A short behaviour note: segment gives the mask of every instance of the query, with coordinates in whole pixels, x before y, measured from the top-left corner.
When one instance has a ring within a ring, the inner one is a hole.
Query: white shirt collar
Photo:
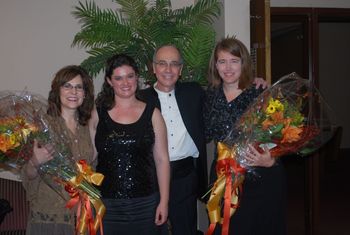
[[[169,92],[165,92],[160,90],[156,88],[157,82],[153,85],[153,87],[158,94],[159,97],[168,97],[173,96],[175,95],[175,91],[174,89]]]

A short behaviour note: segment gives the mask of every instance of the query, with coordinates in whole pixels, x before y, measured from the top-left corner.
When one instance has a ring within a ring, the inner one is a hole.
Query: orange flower
[[[269,119],[265,119],[262,123],[262,129],[265,130],[269,129],[269,127],[274,125],[275,123]]]
[[[12,147],[12,145],[9,138],[7,137],[9,136],[4,135],[0,135],[0,151],[4,152],[2,153],[8,152],[6,151]]]
[[[277,124],[280,123],[282,123],[284,119],[284,115],[282,111],[277,111],[279,112],[276,112],[272,114],[271,115],[272,120]]]
[[[262,128],[263,130],[267,130],[268,128],[277,124],[283,123],[285,121],[284,116],[282,111],[277,111],[273,113],[268,117],[270,118],[265,119],[262,123]]]
[[[290,126],[288,122],[288,125],[284,128],[282,130],[283,137],[281,141],[281,143],[291,143],[299,140],[300,138],[300,134],[302,131],[302,129],[298,127],[294,126]]]

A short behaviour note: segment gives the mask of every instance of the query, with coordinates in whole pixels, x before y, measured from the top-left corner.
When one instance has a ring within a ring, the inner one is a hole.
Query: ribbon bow
[[[72,177],[69,181],[65,186],[65,190],[70,194],[71,199],[67,202],[66,207],[71,208],[78,204],[77,215],[77,234],[85,234],[88,229],[91,235],[95,235],[99,227],[101,235],[103,235],[102,218],[105,212],[105,207],[102,202],[99,195],[89,192],[82,190],[77,190],[84,188],[82,185],[91,184],[99,185],[103,182],[104,175],[93,171],[90,165],[87,164],[86,160],[80,160],[76,163],[78,170],[78,175]],[[94,220],[91,205],[92,204],[95,210],[96,217]]]
[[[246,170],[237,162],[235,154],[234,147],[231,149],[226,145],[224,143],[218,142],[217,146],[218,154],[218,158],[216,168],[217,178],[212,189],[210,197],[207,203],[207,208],[210,221],[210,225],[208,230],[206,234],[211,235],[214,231],[216,224],[218,223],[222,224],[222,235],[227,235],[229,230],[229,221],[231,216],[233,215],[237,208],[239,203],[239,197],[242,190],[242,184],[244,180],[244,175]],[[224,209],[223,218],[221,215],[221,210],[220,203],[224,198]]]
[[[104,175],[93,171],[91,166],[88,164],[87,163],[85,159],[81,159],[83,160],[80,160],[76,163],[79,171],[79,175],[74,177],[69,181],[76,185],[79,185],[82,181],[84,179],[88,181],[90,183],[100,186],[104,178]]]

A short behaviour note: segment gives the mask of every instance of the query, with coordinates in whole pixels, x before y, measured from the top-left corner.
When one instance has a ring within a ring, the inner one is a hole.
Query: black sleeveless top
[[[154,159],[153,154],[153,149],[155,137],[152,122],[152,116],[155,106],[147,103],[145,109],[140,118],[135,123],[127,124],[121,124],[113,121],[110,117],[106,109],[102,108],[98,108],[99,122],[96,131],[95,141],[98,157],[97,172],[103,173],[105,177],[100,188],[103,198],[129,199],[132,198],[148,196],[158,191],[158,184]]]

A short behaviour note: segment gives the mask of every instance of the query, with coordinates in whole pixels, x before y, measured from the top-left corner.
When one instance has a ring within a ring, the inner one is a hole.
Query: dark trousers
[[[172,161],[171,166],[172,173],[171,176],[170,192],[169,209],[169,218],[171,227],[172,235],[193,235],[197,234],[197,174],[194,167],[193,163],[193,159],[192,157],[189,158],[192,162],[187,161],[186,165],[181,165],[181,167],[176,167]]]

